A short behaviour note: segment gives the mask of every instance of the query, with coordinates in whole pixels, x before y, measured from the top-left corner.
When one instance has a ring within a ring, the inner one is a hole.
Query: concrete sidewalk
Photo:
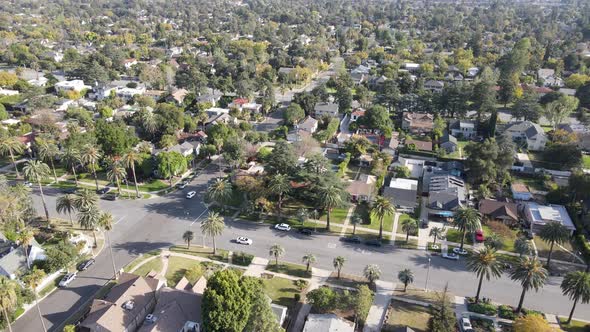
[[[374,299],[373,304],[370,309],[364,326],[363,332],[377,332],[381,331],[382,326],[395,288],[395,283],[384,281],[378,280],[376,283],[376,288],[377,288]]]

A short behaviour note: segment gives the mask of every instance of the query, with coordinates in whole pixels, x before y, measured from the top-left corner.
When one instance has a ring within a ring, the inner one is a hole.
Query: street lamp
[[[431,258],[429,254],[428,259],[428,264],[426,277],[425,288],[425,292],[428,292],[428,285],[429,273],[431,262]]]

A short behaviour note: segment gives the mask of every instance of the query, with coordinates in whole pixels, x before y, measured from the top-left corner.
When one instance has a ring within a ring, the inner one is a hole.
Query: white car
[[[473,329],[470,321],[469,318],[463,317],[462,319],[461,317],[460,324],[461,330],[464,332],[471,332],[475,331]]]
[[[239,244],[248,245],[252,245],[253,243],[252,239],[251,239],[244,237],[238,237],[236,240],[237,243]]]
[[[453,260],[459,260],[459,255],[458,255],[454,253],[443,253],[442,256],[443,258]]]
[[[187,193],[186,198],[189,199],[193,198],[196,194],[196,191],[191,191]]]
[[[281,224],[276,224],[274,227],[275,229],[283,231],[290,231],[291,229],[290,225],[283,223],[279,223]]]
[[[76,273],[68,273],[70,274],[66,274],[59,283],[60,288],[61,287],[65,287],[70,283],[76,278]]]

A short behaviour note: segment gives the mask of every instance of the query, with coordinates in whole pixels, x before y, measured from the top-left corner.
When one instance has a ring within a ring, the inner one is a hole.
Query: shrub
[[[301,294],[299,293],[295,293],[294,296],[295,301],[298,302],[301,300]]]
[[[491,221],[487,224],[488,226],[492,232],[498,234],[500,237],[505,238],[512,238],[513,236],[512,232],[509,227],[504,224],[500,222],[495,221]]]
[[[492,320],[478,317],[471,316],[470,319],[471,322],[473,327],[476,331],[487,331],[491,332],[495,331],[494,324]]]
[[[497,312],[497,307],[494,305],[490,303],[484,303],[480,302],[478,303],[468,303],[467,307],[469,311],[473,312],[487,315],[491,316],[495,316]]]
[[[254,257],[255,256],[242,252],[237,252],[239,253],[234,253],[232,257],[232,262],[237,265],[244,266],[249,266],[252,261]]]
[[[294,282],[297,289],[301,291],[307,287],[309,282],[303,279],[299,279]]]
[[[498,314],[500,318],[508,319],[513,320],[517,317],[517,314],[513,311],[515,310],[512,306],[504,305],[500,305],[498,309]]]

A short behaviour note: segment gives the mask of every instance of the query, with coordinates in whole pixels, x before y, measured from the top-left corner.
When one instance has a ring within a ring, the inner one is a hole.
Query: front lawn
[[[396,300],[393,300],[390,305],[387,320],[383,327],[383,331],[390,332],[408,327],[417,332],[426,332],[428,329],[428,322],[431,316],[430,313],[429,308]]]
[[[163,263],[161,257],[157,257],[150,260],[144,264],[142,265],[134,271],[131,273],[141,276],[145,276],[152,270],[158,273],[162,270],[163,266]]]
[[[219,261],[227,263],[229,261],[228,257],[229,251],[221,249],[217,249],[217,253],[213,255],[213,248],[192,246],[191,246],[189,250],[186,246],[173,246],[168,249],[172,252],[176,252],[191,255],[203,257],[213,260]]]
[[[559,320],[561,329],[568,332],[585,332],[590,331],[590,323],[578,321],[572,319],[571,323],[568,325],[565,324],[567,320],[568,319],[564,317],[560,317]]]
[[[200,265],[199,261],[187,258],[175,256],[170,256],[168,263],[168,267],[165,275],[167,283],[170,287],[174,287],[178,282],[185,274],[187,270],[196,265]],[[197,281],[202,274],[197,276],[196,277]]]
[[[348,213],[349,207],[344,207],[346,208],[334,208],[331,213],[330,215],[330,219],[331,223],[334,223],[343,224],[345,220]],[[323,212],[319,220],[324,221],[328,220],[327,219],[327,214]]]
[[[590,155],[583,155],[582,157],[583,167],[587,169],[590,169]]]
[[[403,222],[406,220],[413,220],[417,223],[416,219],[411,216],[407,214],[404,213],[399,216],[396,232],[397,234],[401,234],[405,235],[406,233],[402,230]],[[416,232],[409,234],[415,236],[418,234],[418,230],[416,230]]]
[[[311,278],[311,266],[310,271],[306,271],[306,266],[302,265],[283,262],[279,261],[279,266],[275,265],[274,259],[271,259],[265,270],[271,271],[277,273],[285,274],[301,278]]]
[[[383,231],[386,232],[390,232],[394,229],[393,228],[394,215],[392,215],[384,217],[383,222]],[[380,222],[378,218],[372,214],[371,219],[371,223],[369,224],[362,224],[359,226],[364,227],[371,229],[378,230],[379,230],[380,226]]]
[[[332,272],[330,276],[327,280],[327,284],[328,283],[345,287],[356,288],[362,285],[368,285],[368,281],[363,277],[341,273],[340,279],[337,276],[337,272]]]
[[[537,248],[538,254],[540,257],[547,258],[550,250],[550,243],[546,242],[539,237],[535,235],[534,240],[535,245]],[[555,244],[553,248],[552,259],[567,261],[571,261],[572,255]],[[569,251],[573,251],[571,243],[567,242],[560,245]]]
[[[169,183],[163,181],[159,179],[152,179],[147,182],[141,183],[138,187],[139,191],[144,192],[150,192],[157,191],[169,188]],[[130,190],[134,190],[135,188],[134,184],[130,183],[129,188]]]
[[[438,299],[439,293],[435,291],[430,291],[426,292],[422,289],[416,288],[409,286],[406,292],[403,291],[403,284],[399,283],[394,291],[393,295],[411,300],[419,301],[423,302],[432,303],[436,302]],[[452,299],[453,295],[449,293],[446,294]]]
[[[295,281],[288,279],[278,277],[274,277],[270,279],[262,279],[263,287],[264,291],[272,300],[272,302],[286,307],[293,308],[296,302],[295,295],[301,293],[295,285]]]

